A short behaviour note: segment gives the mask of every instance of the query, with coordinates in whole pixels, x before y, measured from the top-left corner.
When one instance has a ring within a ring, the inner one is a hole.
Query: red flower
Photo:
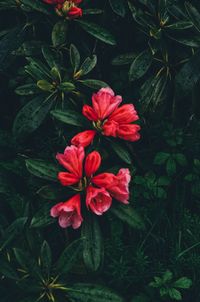
[[[97,132],[101,132],[103,135],[108,136],[118,137],[125,140],[132,141],[137,141],[140,137],[139,131],[141,126],[132,123],[138,120],[139,118],[135,109],[132,104],[126,104],[119,107],[122,100],[121,96],[115,96],[111,88],[101,88],[97,93],[92,95],[92,106],[84,105],[82,111],[84,116],[88,119],[93,122],[93,126],[96,128],[95,132],[88,133],[87,131],[82,132],[72,138],[71,143],[79,146],[81,145],[85,147],[89,145],[93,141],[94,137]],[[86,133],[87,135],[87,139],[85,139]]]
[[[130,181],[130,173],[128,169],[121,169],[116,176],[112,173],[102,173],[98,175],[95,175],[101,164],[101,157],[98,151],[94,151],[85,156],[84,147],[69,146],[65,148],[64,154],[58,153],[56,157],[59,162],[67,171],[58,173],[58,178],[63,186],[72,186],[73,189],[77,191],[86,191],[86,207],[98,215],[101,215],[110,208],[112,201],[112,197],[123,203],[128,203],[129,194],[128,185]],[[59,223],[62,227],[66,227],[70,225],[78,225],[71,221],[77,211],[79,217],[81,217],[79,204],[77,201],[81,194],[77,194],[75,198],[77,207],[73,211],[73,216],[68,207],[63,207],[72,204],[68,202],[74,199],[72,198],[67,202],[58,204],[53,207],[50,214],[54,217],[59,216]],[[83,167],[83,162],[85,158],[84,170]],[[79,226],[81,224],[79,218]]]
[[[82,9],[78,7],[74,6],[75,7],[71,7],[67,14],[68,18],[73,19],[79,17],[83,16],[82,15]]]
[[[129,194],[129,183],[131,179],[130,173],[129,169],[120,169],[117,175],[115,175],[111,173],[103,173],[98,175],[93,178],[93,182],[95,185],[104,187],[110,194],[113,197],[117,200],[125,204],[128,204]]]
[[[59,217],[59,225],[63,228],[65,228],[71,226],[75,229],[79,228],[83,220],[82,216],[81,215],[81,209],[80,194],[77,194],[67,201],[56,204],[51,210],[51,216],[54,217]]]
[[[83,1],[81,0],[43,0],[45,3],[50,4],[55,6],[55,10],[58,15],[64,17],[68,18],[69,19],[73,19],[82,16],[82,9],[77,6],[78,5]]]
[[[96,131],[94,130],[87,130],[85,131],[84,131],[74,136],[72,140],[71,141],[72,144],[76,146],[80,146],[85,147],[89,145],[90,145],[94,138],[96,134]]]

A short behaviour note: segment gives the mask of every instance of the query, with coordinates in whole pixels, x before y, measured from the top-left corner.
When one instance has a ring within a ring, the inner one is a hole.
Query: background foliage
[[[1,82],[0,95],[2,100],[0,126],[0,142],[1,146],[0,161],[0,193],[1,197],[0,226],[0,265],[2,302],[63,301],[122,301],[141,302],[181,300],[199,302],[200,262],[200,209],[199,205],[200,191],[200,162],[199,158],[200,144],[199,102],[200,58],[200,1],[164,0],[131,0],[84,0],[82,6],[84,14],[82,18],[65,22],[55,14],[52,8],[38,0],[0,0],[0,60]],[[125,144],[118,141],[104,141],[99,149],[103,155],[107,169],[114,169],[122,163],[130,168],[133,176],[131,187],[131,208],[115,208],[102,218],[88,217],[81,231],[61,230],[49,215],[50,207],[69,193],[60,189],[56,181],[57,166],[55,160],[56,151],[61,151],[78,130],[87,129],[86,121],[80,114],[83,103],[89,103],[93,92],[108,84],[129,103],[133,102],[141,118],[142,140],[133,144]],[[108,154],[112,154],[113,162],[109,161]]]

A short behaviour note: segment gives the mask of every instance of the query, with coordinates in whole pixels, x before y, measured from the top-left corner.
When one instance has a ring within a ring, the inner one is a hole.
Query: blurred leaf
[[[182,298],[181,293],[177,290],[173,288],[170,288],[168,291],[170,298],[178,301],[182,300]]]
[[[55,269],[57,273],[57,274],[61,275],[69,272],[72,268],[76,262],[79,255],[80,255],[82,248],[82,240],[80,239],[78,239],[69,244],[62,253],[57,262],[56,261]]]
[[[93,271],[97,271],[100,267],[103,261],[104,252],[102,235],[101,232],[97,219],[94,215],[91,215],[87,217],[87,219],[83,222],[81,236],[83,240],[83,258],[86,266],[89,270]]]
[[[165,161],[169,158],[170,154],[168,153],[162,152],[158,152],[160,153],[157,153],[154,159],[154,164],[159,165],[165,163]]]
[[[49,15],[50,13],[50,11],[49,11],[47,6],[43,3],[38,0],[33,0],[35,1],[29,0],[20,0],[22,5],[22,9],[23,8],[23,4],[24,5],[32,9],[45,14]]]
[[[54,220],[50,215],[50,210],[52,206],[52,204],[50,203],[48,204],[43,205],[33,217],[31,221],[30,227],[33,228],[38,228],[45,227],[55,222],[55,218]]]
[[[21,235],[22,231],[23,230],[25,225],[27,221],[27,218],[25,217],[21,217],[17,219],[12,223],[10,224],[8,228],[3,231],[3,234],[0,240],[0,251],[1,251],[14,239],[18,236]]]
[[[199,81],[200,77],[199,68],[200,70],[200,53],[199,51],[194,55],[193,55],[189,61],[183,65],[183,66],[177,74],[175,79],[176,87],[176,97],[181,98],[179,97],[186,96],[187,96],[192,89],[194,88],[195,84]]]
[[[132,206],[120,204],[112,207],[111,210],[113,214],[126,223],[133,228],[140,230],[143,230],[145,227],[144,222],[140,216]]]
[[[125,1],[123,0],[109,0],[112,10],[118,15],[122,17],[124,17],[126,12],[125,7]]]
[[[186,289],[190,288],[192,285],[192,280],[186,277],[183,277],[179,279],[173,283],[173,286],[177,288]]]
[[[130,154],[127,150],[127,148],[126,148],[120,144],[116,142],[114,142],[109,139],[110,145],[110,146],[112,149],[122,161],[123,161],[128,164],[131,164],[132,162],[132,160]]]
[[[0,262],[0,275],[1,273],[4,277],[15,280],[18,280],[19,278],[16,272],[11,266],[11,265],[7,260],[7,262],[1,259]]]
[[[170,176],[176,173],[176,164],[175,160],[171,157],[169,157],[167,161],[166,168],[168,175]]]
[[[189,2],[185,2],[185,7],[190,18],[195,27],[199,32],[200,30],[200,14],[196,8],[190,3]]]
[[[35,84],[25,84],[25,85],[17,87],[15,91],[17,93],[15,94],[22,95],[32,95],[40,93],[40,90],[39,90],[37,85]]]
[[[115,57],[112,61],[112,65],[120,66],[123,65],[131,64],[136,57],[138,55],[135,53],[125,53],[127,54],[122,54]]]

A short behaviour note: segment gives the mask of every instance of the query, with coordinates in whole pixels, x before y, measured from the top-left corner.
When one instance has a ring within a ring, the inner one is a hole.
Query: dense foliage
[[[0,131],[0,209],[0,273],[1,279],[0,290],[2,302],[70,301],[89,302],[153,302],[177,300],[199,302],[200,264],[200,157],[200,107],[198,102],[200,86],[200,3],[196,0],[82,0],[0,0],[0,94],[2,102],[1,108]],[[111,87],[116,95],[123,96],[123,104],[134,104],[140,119],[136,123],[141,135],[130,142],[129,138],[96,135],[92,144],[87,144],[86,155],[97,150],[102,158],[100,172],[117,173],[122,168],[131,173],[129,205],[114,200],[111,208],[103,216],[95,215],[91,209],[83,208],[83,222],[80,228],[60,228],[57,219],[51,217],[50,208],[72,197],[70,188],[60,185],[57,174],[63,170],[56,160],[57,152],[62,153],[73,137],[82,131],[95,129],[99,134],[99,124],[88,120],[82,113],[83,105],[91,105],[92,96],[103,87]]]

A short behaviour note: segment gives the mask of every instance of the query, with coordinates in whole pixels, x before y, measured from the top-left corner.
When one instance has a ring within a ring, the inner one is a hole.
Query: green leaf
[[[192,285],[192,280],[186,277],[181,277],[181,278],[174,282],[173,286],[177,288],[186,289],[190,288]]]
[[[123,0],[109,0],[112,10],[118,15],[122,17],[124,17],[126,12],[125,7],[125,1]]]
[[[119,66],[131,64],[136,57],[138,55],[135,53],[125,53],[127,54],[122,54],[117,56],[113,59],[111,63],[113,64],[111,65],[118,66]]]
[[[200,30],[200,14],[196,8],[190,3],[189,2],[185,2],[185,7],[190,18],[195,27],[199,32]]]
[[[71,44],[70,47],[70,58],[71,64],[74,70],[74,72],[75,74],[78,69],[80,65],[80,54],[78,50],[74,44]]]
[[[90,58],[89,57],[85,59],[85,60],[81,66],[80,68],[81,74],[81,75],[85,75],[89,73],[92,69],[93,70],[97,63],[97,57],[98,56],[94,55]]]
[[[111,209],[112,213],[120,219],[125,222],[130,226],[135,229],[141,230],[145,229],[144,221],[143,220],[133,207],[129,205],[125,205],[121,204],[120,205],[114,206]]]
[[[89,284],[79,283],[80,284],[75,284],[71,287],[68,290],[68,296],[71,302],[76,302],[124,302],[124,300],[114,292],[108,288],[103,286],[93,284]]]
[[[174,153],[174,158],[175,158],[179,165],[184,166],[188,165],[187,164],[187,160],[184,154],[180,153],[176,153],[175,155]]]
[[[87,79],[85,80],[81,80],[77,81],[80,82],[82,84],[95,90],[98,90],[104,87],[108,87],[110,86],[106,83],[102,81],[93,79]]]
[[[56,220],[51,217],[50,214],[50,210],[52,206],[52,203],[48,203],[48,204],[43,205],[33,217],[31,221],[30,227],[33,228],[38,228],[45,227],[55,222]]]
[[[57,110],[53,110],[52,112],[51,110],[51,115],[57,119],[58,120],[64,123],[75,126],[83,126],[84,120],[83,116],[80,114],[74,111],[69,110],[67,111]]]
[[[0,274],[9,279],[18,280],[19,278],[15,270],[11,267],[10,263],[5,261],[1,259],[0,262]]]
[[[130,155],[126,148],[120,144],[116,142],[114,142],[109,139],[110,145],[112,149],[117,155],[120,159],[124,161],[125,163],[130,164],[132,163],[132,160]]]
[[[29,253],[19,248],[14,248],[14,253],[17,261],[21,267],[22,268],[29,274],[40,279],[41,275],[41,273],[38,265],[37,264],[37,263]]]
[[[173,278],[173,274],[170,270],[166,270],[162,277],[162,279],[164,283],[167,282],[171,281]]]
[[[182,297],[180,292],[174,288],[172,288],[168,290],[168,295],[169,293],[170,298],[178,301],[182,300]]]
[[[187,96],[191,91],[199,80],[200,79],[200,75],[199,71],[200,67],[200,53],[199,51],[194,55],[193,55],[189,61],[183,65],[183,66],[177,74],[175,79],[176,89],[176,97],[179,98],[185,96]]]
[[[116,41],[112,34],[104,28],[94,23],[89,22],[85,21],[76,20],[84,30],[96,38],[106,43],[106,44],[115,45],[116,45]]]
[[[52,84],[45,80],[39,80],[37,83],[38,88],[39,88],[44,91],[51,92],[52,92],[56,89],[55,88]]]
[[[83,14],[84,15],[91,15],[102,14],[104,11],[101,9],[85,9],[84,7]]]
[[[21,2],[21,6],[23,10],[24,6],[24,5],[33,10],[35,10],[42,13],[49,15],[50,13],[50,12],[46,5],[38,0],[33,0],[35,1],[29,0],[20,0]]]
[[[145,295],[141,294],[141,295],[134,296],[131,300],[131,302],[150,302],[149,298]]]
[[[60,79],[60,73],[58,69],[59,66],[61,62],[62,62],[61,57],[59,54],[59,53],[47,46],[43,46],[42,49],[42,53],[47,63],[51,69],[56,68],[58,70],[59,74],[58,78]]]
[[[82,241],[83,240],[80,239],[76,240],[67,246],[59,258],[55,266],[56,273],[60,275],[64,274],[69,272],[76,262],[81,252],[82,248]]]
[[[36,130],[42,123],[46,117],[52,106],[53,106],[54,100],[52,96],[48,96],[44,101],[40,98],[42,97],[37,97],[32,100],[23,107],[18,113],[14,121],[13,129],[13,133],[16,138],[24,138],[28,135]]]
[[[51,269],[52,257],[51,250],[49,245],[47,241],[44,241],[41,247],[40,255],[41,265],[42,270],[47,274],[49,274]]]
[[[165,26],[165,30],[167,27],[167,29],[176,30],[180,30],[187,29],[193,27],[193,24],[189,21],[178,21],[178,22]]]
[[[129,74],[129,80],[132,81],[136,80],[142,77],[148,70],[151,65],[152,61],[152,54],[150,50],[148,49],[138,55],[133,62],[130,67]]]
[[[26,217],[22,217],[17,219],[12,223],[11,223],[7,229],[3,231],[3,234],[0,241],[0,251],[1,251],[6,247],[7,247],[10,242],[14,240],[17,236],[21,235],[25,225],[27,221],[27,219]]]
[[[37,88],[39,87],[35,84],[27,84],[20,86],[15,89],[16,94],[21,95],[25,96],[24,95],[28,96],[26,95],[32,95],[37,94],[41,91]]]
[[[57,177],[59,170],[57,166],[49,162],[43,160],[37,159],[27,159],[26,162],[26,166],[29,172],[35,176],[40,178],[53,181],[57,181]]]
[[[157,153],[154,159],[154,164],[159,165],[164,164],[162,163],[166,163],[164,162],[169,158],[170,154],[168,153],[162,152],[158,152],[160,153]]]
[[[70,82],[63,82],[59,85],[59,89],[63,91],[64,92],[68,92],[68,93],[75,90],[75,88],[76,88],[74,84]]]
[[[168,175],[171,176],[175,174],[176,172],[176,164],[175,160],[171,157],[169,157],[168,161],[167,159],[166,170]]]
[[[104,252],[102,236],[99,224],[97,218],[93,215],[91,215],[87,217],[87,219],[83,222],[81,236],[83,240],[83,258],[86,266],[89,270],[93,271],[97,271],[100,267],[103,261]]]
[[[67,37],[68,25],[66,21],[58,21],[54,26],[52,32],[52,42],[54,47],[61,46],[59,45],[64,45],[66,42]]]

